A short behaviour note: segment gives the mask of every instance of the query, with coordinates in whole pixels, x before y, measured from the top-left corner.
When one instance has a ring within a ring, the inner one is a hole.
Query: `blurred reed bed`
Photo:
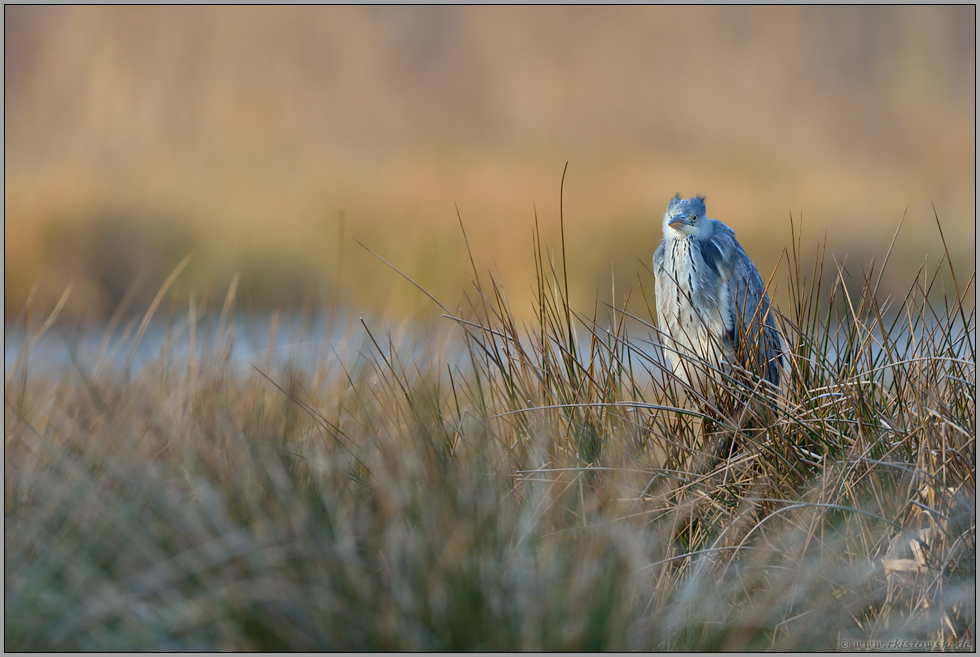
[[[569,278],[571,299],[580,307],[611,290],[611,278],[629,279],[655,247],[665,200],[678,192],[707,194],[710,214],[732,225],[761,271],[772,271],[783,248],[782,226],[791,211],[827,231],[829,252],[864,263],[907,204],[910,217],[890,259],[899,280],[912,279],[925,251],[943,252],[933,230],[931,200],[943,216],[952,254],[966,278],[975,255],[976,17],[974,6],[646,7],[45,7],[5,6],[4,310],[6,322],[18,314],[38,281],[33,304],[47,314],[70,280],[75,284],[62,315],[95,324],[112,315],[133,277],[149,276],[141,309],[188,250],[198,254],[179,283],[219,296],[241,271],[243,311],[302,307],[307,282],[333,288],[341,212],[346,233],[387,253],[413,254],[412,276],[443,298],[467,284],[470,270],[455,231],[455,202],[466,218],[481,270],[498,265],[511,290],[534,279],[527,226],[534,216],[557,216],[556,184],[564,161],[571,161],[566,197],[567,252],[577,263]],[[403,299],[386,295],[371,258],[352,252],[345,261],[344,291],[363,307],[403,313],[413,308]],[[534,308],[515,298],[512,311],[529,320]],[[904,291],[888,277],[881,291],[896,296]]]
[[[975,645],[976,341],[975,277],[955,278],[949,265],[914,276],[903,296],[880,298],[877,289],[886,265],[857,273],[817,256],[814,270],[803,269],[797,234],[780,270],[792,298],[782,319],[794,352],[791,388],[776,406],[753,402],[754,382],[722,377],[710,395],[679,388],[659,363],[651,290],[638,286],[618,305],[580,310],[568,304],[567,275],[576,264],[545,248],[535,230],[533,321],[516,318],[498,276],[473,269],[467,305],[435,325],[382,333],[365,321],[348,323],[345,343],[317,360],[276,357],[273,349],[243,370],[230,357],[236,291],[231,288],[222,303],[190,305],[186,354],[169,349],[138,370],[78,362],[60,372],[32,370],[29,344],[5,375],[5,648],[17,650],[837,650],[843,641],[905,639],[970,649]],[[819,267],[833,267],[835,282],[825,288]],[[36,334],[51,324],[25,321]]]

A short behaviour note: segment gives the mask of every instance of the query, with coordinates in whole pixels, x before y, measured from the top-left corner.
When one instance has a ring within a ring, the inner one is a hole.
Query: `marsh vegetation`
[[[191,301],[189,313],[167,308],[164,288],[131,334],[137,343],[154,313],[180,315],[188,331],[182,349],[165,348],[141,367],[119,366],[107,358],[51,369],[32,366],[32,340],[53,325],[27,308],[7,333],[21,332],[25,345],[5,372],[5,649],[15,650],[837,650],[844,641],[906,639],[969,648],[975,645],[976,341],[975,274],[959,280],[947,259],[911,279],[904,295],[881,298],[878,287],[888,260],[858,272],[817,256],[813,270],[804,269],[798,233],[774,276],[789,290],[782,318],[793,353],[791,387],[776,409],[752,402],[752,378],[723,377],[711,396],[679,388],[657,359],[652,289],[634,285],[617,306],[570,307],[562,249],[547,250],[535,231],[533,320],[519,320],[497,275],[473,268],[468,306],[399,332],[380,331],[367,321],[348,323],[347,339],[316,357],[285,358],[273,349],[244,367],[232,357],[236,290],[214,305]],[[708,454],[708,440],[727,447]]]

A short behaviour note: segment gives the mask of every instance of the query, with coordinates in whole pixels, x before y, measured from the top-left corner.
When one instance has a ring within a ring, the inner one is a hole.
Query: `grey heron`
[[[770,384],[770,392],[784,390],[789,374],[789,356],[786,340],[777,325],[762,277],[735,237],[735,232],[719,220],[707,218],[704,197],[698,196],[684,200],[678,194],[669,203],[663,219],[663,238],[653,256],[658,320],[662,343],[675,375],[691,387],[703,386],[706,378],[717,378],[719,372],[730,371],[733,364]]]

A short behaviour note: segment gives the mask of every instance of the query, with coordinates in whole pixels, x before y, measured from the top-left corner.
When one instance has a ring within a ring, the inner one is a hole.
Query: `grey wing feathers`
[[[653,256],[654,273],[655,277],[660,275],[664,266],[664,260],[665,240],[661,240]]]
[[[729,229],[716,234],[709,242],[718,253],[728,253],[727,264],[730,271],[729,288],[731,296],[732,327],[729,336],[734,352],[739,353],[743,338],[750,340],[750,346],[758,340],[761,358],[764,366],[764,379],[776,386],[780,386],[786,358],[782,337],[778,330],[761,275],[735,238],[734,232]],[[763,333],[759,341],[758,330],[761,324]],[[704,248],[702,253],[711,251]],[[706,256],[705,261],[712,264]]]
[[[709,239],[701,243],[701,251],[702,257],[706,264],[714,271],[717,276],[722,276],[722,271],[726,268],[724,264],[725,260],[719,244],[715,239]]]

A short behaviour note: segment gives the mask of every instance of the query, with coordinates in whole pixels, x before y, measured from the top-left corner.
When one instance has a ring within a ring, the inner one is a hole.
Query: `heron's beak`
[[[681,226],[690,225],[686,215],[677,215],[667,224],[676,230],[680,230]]]

